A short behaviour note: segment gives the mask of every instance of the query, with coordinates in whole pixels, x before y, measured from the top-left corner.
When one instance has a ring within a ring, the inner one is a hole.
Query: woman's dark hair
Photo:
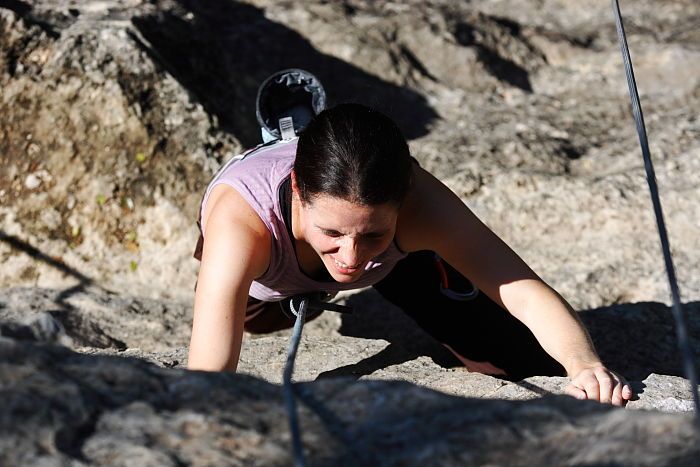
[[[371,206],[390,202],[400,206],[411,184],[412,164],[408,146],[400,130],[390,118],[375,110],[359,104],[342,104],[323,111],[315,117],[300,135],[294,166],[296,181],[302,202],[310,203],[316,195],[325,194],[359,204]]]

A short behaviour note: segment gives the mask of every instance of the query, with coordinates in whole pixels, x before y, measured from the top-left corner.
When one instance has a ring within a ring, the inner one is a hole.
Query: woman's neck
[[[300,242],[305,242],[303,233],[302,224],[301,202],[296,194],[292,193],[290,202],[291,206],[291,228],[293,236],[292,241],[295,242],[298,248]]]

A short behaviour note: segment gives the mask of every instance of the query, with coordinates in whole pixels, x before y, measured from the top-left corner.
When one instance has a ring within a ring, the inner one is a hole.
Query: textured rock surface
[[[256,85],[269,73],[290,64],[310,68],[326,82],[331,101],[355,100],[376,105],[400,121],[418,160],[455,190],[495,230],[577,308],[641,301],[668,301],[634,127],[628,113],[628,99],[608,1],[599,0],[582,5],[564,1],[528,2],[303,2],[167,1],[130,2],[13,1],[1,10],[0,124],[0,227],[15,243],[0,242],[3,267],[0,285],[70,286],[87,278],[120,290],[155,297],[190,298],[197,264],[189,257],[197,234],[193,222],[202,188],[220,162],[257,141],[253,108]],[[694,111],[699,98],[698,4],[691,0],[668,2],[641,1],[623,5],[682,291],[687,300],[699,298],[700,282],[693,269],[699,261],[698,188],[692,175],[697,171],[700,127]],[[49,258],[82,273],[81,277],[46,265]]]
[[[668,304],[668,293],[608,1],[514,0],[455,2],[446,0],[372,1],[166,0],[142,1],[0,0],[0,335],[0,438],[0,464],[289,465],[289,438],[278,385],[289,333],[246,337],[240,369],[252,376],[192,375],[175,368],[185,366],[196,263],[190,256],[198,233],[194,224],[202,189],[221,162],[258,141],[253,99],[258,83],[270,73],[289,65],[307,68],[322,78],[332,102],[351,100],[376,106],[398,120],[418,161],[447,184],[581,313],[605,361],[632,380],[640,396],[627,407],[687,413],[693,405],[679,362]],[[318,417],[304,411],[305,443],[318,464],[381,463],[388,465],[461,464],[556,465],[589,464],[692,465],[698,454],[689,416],[616,410],[557,397],[567,379],[536,377],[514,383],[457,369],[448,353],[370,289],[339,297],[356,308],[354,317],[326,315],[306,326],[296,374],[318,398],[326,402],[367,458],[353,458]],[[700,358],[700,274],[700,187],[695,179],[700,166],[700,6],[696,0],[622,2],[678,275],[696,358]],[[470,400],[452,396],[525,400],[530,402]],[[82,355],[51,345],[61,343]]]
[[[357,309],[354,315],[346,316],[328,313],[306,325],[296,364],[295,378],[299,381],[324,380],[333,377],[346,377],[350,380],[403,380],[424,387],[457,396],[523,400],[553,394],[562,394],[568,379],[537,376],[514,382],[463,370],[444,348],[421,330],[396,308],[383,303],[370,290],[347,296]],[[176,302],[126,298],[96,289],[70,292],[31,288],[17,288],[0,293],[0,331],[2,335],[22,341],[60,343],[86,354],[141,358],[164,368],[186,367],[190,323],[185,306]],[[582,313],[601,356],[615,369],[629,378],[639,395],[627,407],[675,412],[692,412],[692,395],[682,373],[668,307],[651,303],[634,306],[592,310]],[[282,331],[269,335],[247,335],[238,371],[281,385],[290,331]],[[696,308],[691,308],[689,327],[691,334],[698,335],[700,327]],[[653,331],[657,342],[646,349],[634,344]],[[700,359],[700,345],[694,344],[694,355]]]
[[[136,359],[80,355],[58,347],[23,343],[0,337],[0,391],[5,407],[0,413],[0,462],[4,465],[76,465],[93,464],[132,465],[290,465],[288,429],[279,387],[245,375],[199,374],[159,368]],[[303,440],[313,465],[486,465],[587,465],[603,463],[645,465],[692,465],[700,454],[700,444],[690,416],[617,409],[555,395],[529,402],[459,398],[398,382],[359,382],[336,379],[304,386],[307,400],[321,401],[324,411],[312,413],[302,405]]]

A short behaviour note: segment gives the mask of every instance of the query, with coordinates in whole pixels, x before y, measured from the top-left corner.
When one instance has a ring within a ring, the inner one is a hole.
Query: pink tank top
[[[312,279],[302,272],[298,264],[294,248],[283,217],[279,193],[280,187],[290,175],[294,162],[298,139],[287,142],[279,142],[269,146],[260,147],[231,160],[221,168],[207,188],[201,207],[200,213],[204,211],[211,190],[217,185],[224,184],[231,186],[245,199],[263,221],[271,234],[272,239],[270,261],[267,271],[252,283],[249,295],[263,301],[277,301],[297,294],[323,291],[331,293],[365,287],[375,284],[386,276],[398,261],[406,256],[393,241],[386,251],[369,261],[365,268],[365,272],[353,283],[322,282]]]

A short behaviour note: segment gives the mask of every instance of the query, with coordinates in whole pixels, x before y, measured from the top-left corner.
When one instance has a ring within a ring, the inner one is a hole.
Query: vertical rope
[[[680,297],[666,229],[653,165],[650,154],[642,110],[640,102],[620,10],[618,0],[611,0],[628,84],[629,92],[632,103],[632,112],[635,120],[645,166],[647,178],[655,215],[673,303],[672,308],[678,342],[682,357],[685,374],[690,383],[695,408],[696,422],[700,427],[700,400],[698,396],[698,383],[691,349],[682,309]]]
[[[292,380],[295,360],[301,337],[306,315],[308,303],[308,299],[303,297],[299,310],[295,310],[292,302],[290,302],[290,307],[292,311],[296,315],[296,319],[288,348],[288,353],[283,375],[283,390],[286,408],[287,408],[292,439],[294,462],[295,467],[305,467],[306,463],[300,429],[297,409]]]
[[[288,414],[292,439],[293,454],[295,467],[306,467],[306,462],[295,396],[299,398],[307,407],[317,414],[330,433],[344,445],[350,457],[356,460],[362,465],[368,465],[367,456],[354,445],[351,435],[345,430],[342,420],[315,398],[311,392],[306,388],[294,385],[292,379],[295,361],[308,309],[325,309],[349,314],[353,308],[336,304],[324,303],[315,300],[309,295],[297,295],[292,297],[289,302],[289,309],[296,318],[288,349],[287,358],[283,374],[283,389],[285,404]],[[298,311],[295,305],[295,299],[301,302]]]

